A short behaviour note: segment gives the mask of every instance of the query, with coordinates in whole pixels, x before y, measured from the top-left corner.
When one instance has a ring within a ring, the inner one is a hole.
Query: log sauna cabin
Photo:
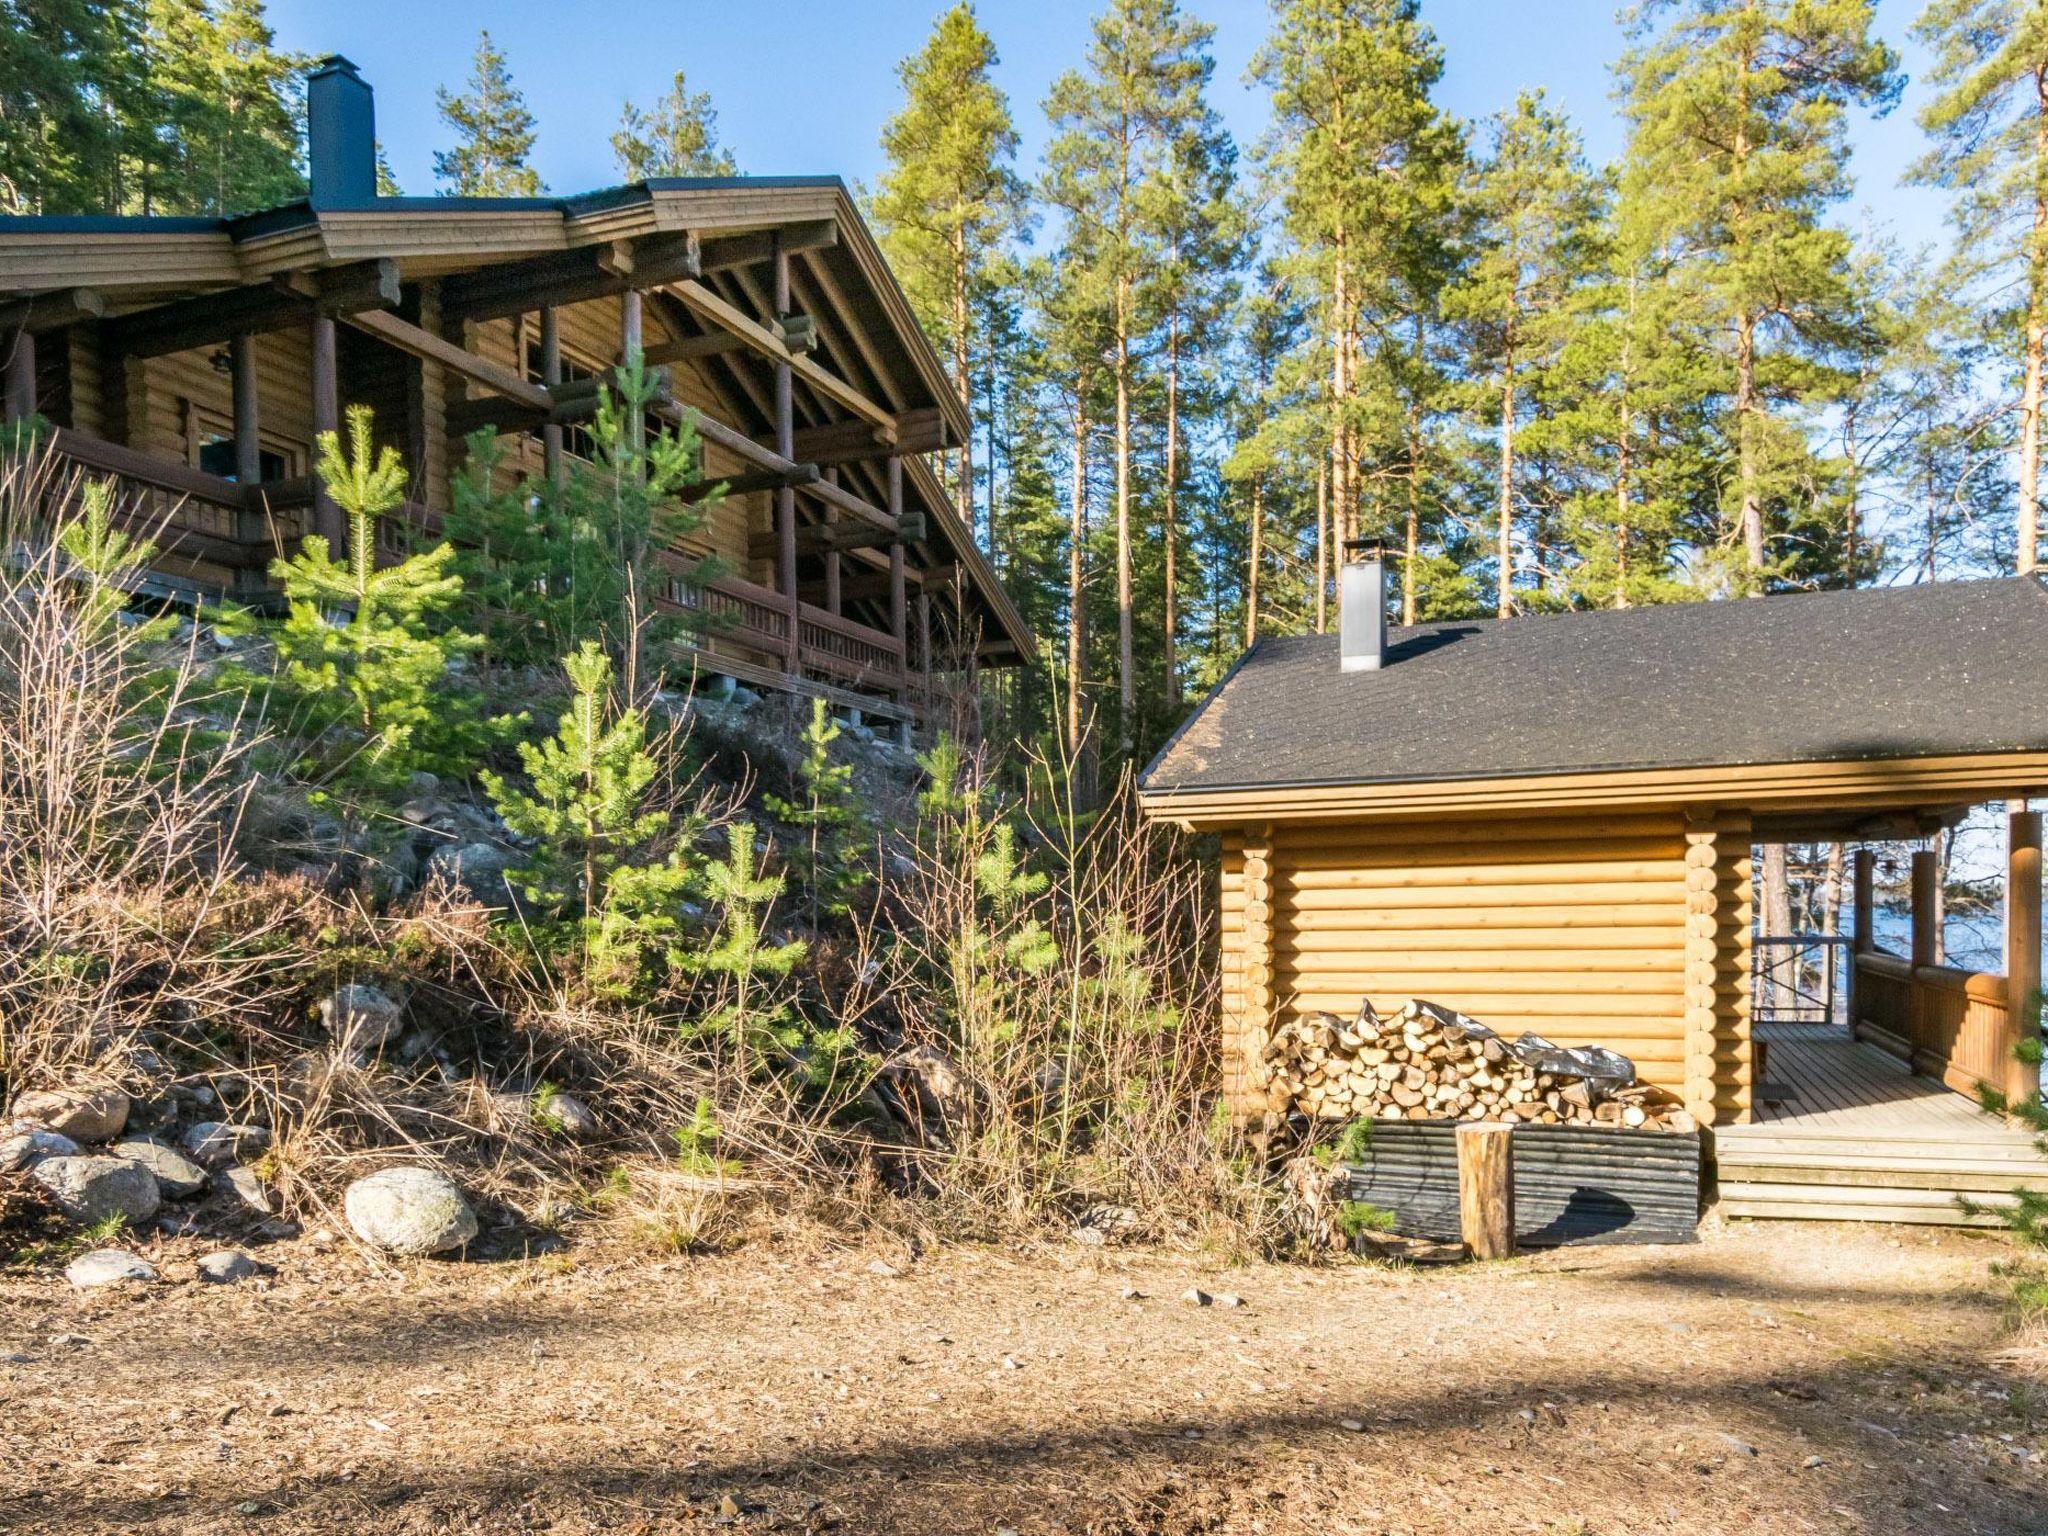
[[[341,521],[310,475],[314,441],[357,402],[374,406],[378,436],[403,454],[416,487],[404,518],[437,532],[466,434],[488,427],[508,440],[507,473],[556,471],[591,415],[597,381],[634,349],[666,376],[661,414],[696,423],[707,479],[727,487],[717,512],[663,560],[674,571],[714,554],[728,573],[702,585],[674,581],[662,601],[701,609],[710,621],[693,662],[701,675],[816,696],[903,730],[939,709],[970,715],[980,667],[1014,665],[1032,653],[1031,637],[927,460],[966,441],[969,418],[843,185],[836,177],[657,180],[564,198],[378,197],[372,91],[346,59],[329,57],[307,79],[310,196],[302,202],[238,217],[0,217],[0,345],[8,420],[36,419],[62,468],[117,482],[117,514],[160,542],[156,597],[262,601],[270,560],[311,531],[340,546]],[[399,550],[404,529],[387,527],[379,542]]]
[[[1223,1093],[1243,1120],[1288,1109],[1260,1064],[1271,1031],[1312,1009],[1350,1016],[1365,996],[1384,1014],[1417,996],[1473,1016],[1506,1036],[1532,1030],[1562,1045],[1604,1045],[1632,1057],[1640,1077],[1676,1094],[1704,1132],[1726,1214],[1963,1222],[1959,1193],[1995,1204],[2021,1184],[2048,1189],[2048,1169],[2027,1135],[1976,1105],[1980,1087],[2016,1097],[2041,1088],[2012,1050],[2038,1009],[2041,947],[2040,817],[2026,803],[2048,787],[2048,589],[2029,577],[1389,628],[1383,562],[1375,555],[1342,567],[1340,634],[1264,639],[1246,653],[1148,766],[1140,786],[1148,815],[1220,837]],[[1921,841],[1989,801],[2005,807],[2010,838],[2005,973],[1968,974],[1935,963],[1933,853],[1914,852],[1914,954],[1888,955],[1874,944],[1871,845]],[[1762,844],[1852,844],[1856,925],[1843,944],[1843,1006],[1813,1020],[1760,1021],[1758,956],[1777,936],[1757,935],[1754,857]]]

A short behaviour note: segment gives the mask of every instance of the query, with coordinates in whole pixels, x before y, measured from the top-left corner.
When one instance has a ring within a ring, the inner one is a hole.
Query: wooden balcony
[[[260,597],[268,563],[293,549],[310,530],[313,486],[309,477],[248,487],[123,446],[60,428],[49,435],[52,469],[44,493],[49,511],[59,514],[75,510],[80,483],[89,478],[114,482],[112,514],[118,527],[155,541],[170,563],[153,578],[166,595],[184,598]],[[695,648],[699,663],[761,687],[823,695],[890,719],[910,719],[913,684],[902,644],[891,635],[736,577],[722,576],[701,585],[680,585],[664,607],[701,620],[703,644]],[[403,552],[406,526],[438,533],[438,518],[409,503],[379,529],[380,559]]]

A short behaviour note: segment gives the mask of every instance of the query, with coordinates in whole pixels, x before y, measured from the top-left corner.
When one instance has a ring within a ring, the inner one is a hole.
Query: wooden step
[[[1714,1210],[1729,1217],[1887,1222],[1959,1226],[1995,1227],[2001,1224],[1995,1215],[1966,1215],[1956,1204],[1953,1191],[1926,1189],[1908,1189],[1829,1184],[1762,1183],[1722,1180]],[[1980,1204],[1994,1209],[2011,1203],[2011,1195],[1989,1192],[1973,1198]]]
[[[1994,1160],[1976,1162],[1954,1159],[1904,1164],[1890,1157],[1822,1156],[1806,1154],[1795,1157],[1731,1160],[1724,1157],[1717,1163],[1724,1187],[1730,1183],[1857,1186],[1861,1187],[2007,1193],[2018,1187],[2048,1191],[2048,1166],[2007,1164]]]

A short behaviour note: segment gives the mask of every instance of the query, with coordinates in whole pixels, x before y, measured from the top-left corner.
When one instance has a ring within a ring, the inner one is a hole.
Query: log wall
[[[1747,1104],[1747,831],[1709,821],[1703,856],[1697,826],[1671,812],[1277,824],[1225,835],[1220,906],[1226,1095],[1241,1115],[1267,1109],[1253,1066],[1272,1023],[1312,1009],[1350,1015],[1364,995],[1385,1011],[1417,996],[1464,1011],[1506,1035],[1530,1029],[1565,1045],[1601,1044],[1630,1055],[1644,1079],[1685,1096],[1694,1113],[1738,1114]]]

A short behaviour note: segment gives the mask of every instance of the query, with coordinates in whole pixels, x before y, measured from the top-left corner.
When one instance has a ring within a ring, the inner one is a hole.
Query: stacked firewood
[[[1352,1022],[1324,1012],[1309,1012],[1275,1030],[1262,1054],[1270,1107],[1324,1119],[1364,1117],[1422,1120],[1483,1120],[1507,1123],[1606,1125],[1635,1129],[1689,1131],[1692,1119],[1668,1093],[1635,1080],[1627,1060],[1609,1052],[1573,1053],[1529,1034],[1512,1043],[1462,1015],[1426,1002],[1412,1001],[1384,1020],[1367,1003]],[[1580,1054],[1599,1058],[1597,1072],[1575,1073],[1569,1069]]]

